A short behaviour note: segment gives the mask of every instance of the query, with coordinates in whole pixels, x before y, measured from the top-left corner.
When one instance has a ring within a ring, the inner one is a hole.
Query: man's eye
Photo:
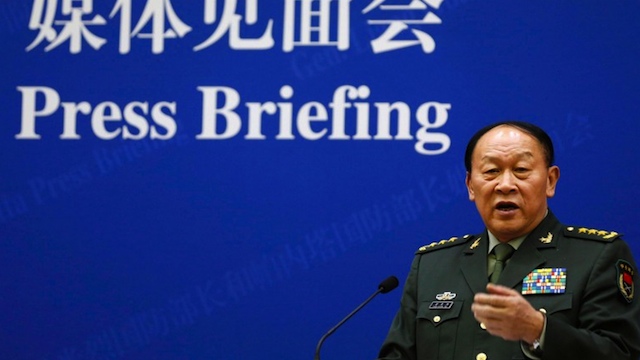
[[[493,174],[498,173],[498,169],[487,169],[489,170],[485,170],[485,174]]]

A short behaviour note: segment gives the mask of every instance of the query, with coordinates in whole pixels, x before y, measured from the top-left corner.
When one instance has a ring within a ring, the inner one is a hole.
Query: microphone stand
[[[328,337],[332,334],[342,325],[360,310],[366,305],[377,295],[385,290],[383,287],[381,287],[367,299],[336,325],[332,328],[324,335],[322,336],[317,345],[315,353],[314,360],[320,360],[320,350],[323,343]]]

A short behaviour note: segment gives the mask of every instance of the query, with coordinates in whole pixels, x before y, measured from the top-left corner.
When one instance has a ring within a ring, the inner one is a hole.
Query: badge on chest
[[[522,295],[543,294],[559,294],[564,293],[566,289],[567,275],[566,268],[543,268],[539,269],[535,269],[523,279]]]
[[[456,293],[447,291],[436,295],[436,301],[431,302],[428,309],[447,310],[452,308],[454,304],[453,299],[457,296]]]

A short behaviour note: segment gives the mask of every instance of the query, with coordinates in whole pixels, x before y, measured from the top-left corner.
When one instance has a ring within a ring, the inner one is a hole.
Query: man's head
[[[547,198],[554,196],[556,185],[560,175],[558,166],[553,165],[554,152],[552,142],[547,134],[537,126],[525,122],[508,121],[490,125],[478,131],[469,141],[465,155],[465,166],[467,170],[466,183],[470,200],[475,202],[480,215],[488,229],[501,241],[506,242],[530,232],[541,222],[547,212]]]

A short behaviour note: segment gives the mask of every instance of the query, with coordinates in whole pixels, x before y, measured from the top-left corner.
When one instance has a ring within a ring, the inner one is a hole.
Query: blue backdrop
[[[562,177],[550,207],[564,223],[620,232],[640,256],[638,134],[640,130],[639,1],[509,1],[447,0],[401,1],[295,0],[273,1],[67,0],[4,0],[0,6],[0,29],[3,39],[0,138],[0,359],[56,360],[97,359],[311,359],[319,337],[374,291],[380,280],[394,273],[403,282],[415,249],[427,242],[482,231],[482,223],[466,193],[462,158],[467,139],[481,126],[502,119],[520,119],[537,123],[553,136]],[[377,298],[328,340],[322,349],[324,359],[374,359],[398,305],[400,290]]]

